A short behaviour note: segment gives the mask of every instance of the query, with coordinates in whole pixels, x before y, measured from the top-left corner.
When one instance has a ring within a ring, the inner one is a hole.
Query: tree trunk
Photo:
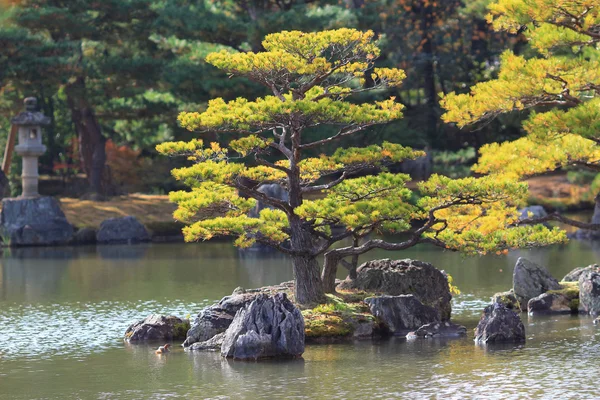
[[[337,266],[340,260],[336,257],[331,255],[327,255],[326,254],[321,278],[324,292],[327,293],[335,293],[336,286],[335,284],[335,280],[337,272]]]
[[[103,135],[92,106],[88,102],[86,95],[85,81],[83,77],[78,77],[74,83],[70,84],[66,87],[67,101],[70,109],[73,122],[78,135],[79,143],[79,151],[84,171],[87,176],[90,187],[90,192],[94,195],[106,195],[109,184],[109,175],[106,166],[106,154],[105,149],[106,139]]]
[[[595,200],[595,205],[591,223],[596,224],[600,224],[600,193],[596,195]]]
[[[426,127],[429,143],[432,143],[436,137],[438,118],[436,110],[438,106],[438,95],[436,89],[436,80],[434,46],[432,36],[432,32],[434,20],[433,15],[434,10],[429,6],[421,5],[421,24],[420,28],[422,33],[421,41],[422,45],[421,53],[424,58],[424,62],[421,66],[421,73],[423,78],[425,101],[426,99]]]
[[[296,301],[301,304],[320,304],[326,302],[320,275],[320,266],[316,258],[312,257],[303,257],[295,256],[293,260],[295,295]]]

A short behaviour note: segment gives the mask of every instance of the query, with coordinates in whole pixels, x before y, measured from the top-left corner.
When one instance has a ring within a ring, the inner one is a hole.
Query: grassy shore
[[[94,228],[98,228],[103,220],[110,218],[122,217],[130,215],[135,217],[143,224],[152,230],[153,227],[168,226],[180,226],[174,221],[172,214],[176,208],[175,204],[169,202],[167,195],[155,195],[131,194],[129,195],[115,197],[107,201],[101,201],[83,200],[75,198],[60,198],[61,205],[62,209],[70,223],[79,228],[87,227]]]

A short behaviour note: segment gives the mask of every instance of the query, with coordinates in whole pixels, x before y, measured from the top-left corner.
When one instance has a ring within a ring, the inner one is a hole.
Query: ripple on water
[[[19,305],[0,308],[0,352],[3,358],[29,357],[39,359],[49,359],[57,355],[77,358],[93,352],[121,346],[123,333],[131,323],[153,313],[162,313],[180,316],[193,315],[211,302],[207,300],[201,303],[184,303],[176,301],[164,302],[153,301],[125,302],[104,301],[95,303],[79,303]]]

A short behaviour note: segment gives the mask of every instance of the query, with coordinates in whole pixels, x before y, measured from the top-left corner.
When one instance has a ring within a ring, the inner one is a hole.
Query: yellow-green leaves
[[[597,0],[498,0],[491,4],[488,19],[496,30],[506,30],[514,34],[523,27],[528,27],[524,32],[534,47],[546,54],[555,47],[562,46],[590,46],[599,41],[595,32],[600,24],[600,8]]]
[[[426,155],[421,151],[416,151],[408,147],[388,142],[384,142],[381,146],[377,145],[373,145],[362,148],[353,147],[349,148],[339,148],[331,157],[334,161],[345,165],[362,164],[377,166],[386,163],[395,162],[399,162],[410,159],[414,159]]]
[[[442,118],[446,122],[453,122],[462,127],[489,117],[494,117],[499,114],[518,110],[552,102],[558,105],[567,102],[566,94],[577,96],[577,92],[586,93],[588,85],[600,85],[600,62],[579,57],[575,58],[557,57],[546,59],[526,59],[508,51],[503,54],[501,70],[498,79],[480,83],[471,88],[471,94],[459,94],[451,93],[443,97],[441,104],[446,111]]]
[[[372,104],[352,104],[325,96],[325,90],[320,87],[313,87],[303,99],[293,99],[293,95],[289,93],[285,94],[285,102],[275,96],[268,96],[251,101],[241,98],[228,102],[219,98],[210,101],[207,111],[201,113],[193,112],[180,114],[178,119],[182,127],[191,130],[225,130],[246,132],[251,131],[258,133],[279,126],[288,124],[292,116],[306,127],[321,124],[344,124],[353,125],[386,123],[401,118],[403,106],[391,100],[383,101]]]
[[[419,188],[424,197],[419,200],[418,205],[421,209],[424,217],[432,212],[438,222],[424,235],[441,241],[449,248],[470,253],[483,253],[501,251],[507,249],[538,246],[563,242],[567,239],[563,230],[550,230],[542,226],[514,226],[520,217],[516,207],[525,201],[527,194],[527,184],[515,182],[511,177],[495,175],[478,178],[451,179],[443,176],[434,175],[426,182],[419,184]]]
[[[550,171],[573,164],[591,165],[595,166],[600,165],[600,150],[595,142],[577,135],[568,134],[563,136],[548,139],[544,141],[537,140],[526,137],[518,139],[512,142],[506,142],[501,144],[495,143],[486,145],[480,150],[481,154],[477,165],[473,166],[474,171],[481,173],[500,173],[510,175],[516,178],[525,177]]]
[[[410,190],[405,187],[405,183],[410,179],[407,175],[383,173],[376,176],[369,176],[345,180],[330,191],[325,198],[311,201],[305,201],[300,207],[296,208],[295,213],[305,220],[313,220],[319,224],[324,223],[336,225],[343,225],[349,230],[355,231],[360,234],[361,230],[374,230],[391,232],[407,230],[410,226],[409,222],[415,214],[416,208],[408,202],[412,194]]]
[[[254,199],[245,199],[239,196],[233,188],[212,182],[203,182],[190,191],[182,191],[170,192],[169,197],[170,201],[177,204],[178,208],[174,213],[174,219],[187,223],[191,223],[199,219],[213,218],[220,215],[234,217],[246,214],[256,203]]]
[[[492,118],[500,114],[543,106],[547,108],[553,106],[558,108],[545,112],[533,113],[524,124],[528,136],[509,143],[486,145],[481,150],[481,157],[474,170],[481,173],[497,173],[519,178],[541,173],[572,165],[585,165],[596,168],[600,163],[600,152],[597,144],[600,138],[600,100],[598,96],[600,85],[600,54],[598,46],[600,42],[600,3],[596,0],[496,0],[490,7],[489,19],[495,29],[515,32],[526,26],[525,35],[544,58],[527,59],[509,52],[504,53],[500,73],[497,79],[475,85],[469,94],[449,94],[443,98],[441,104],[446,110],[442,120],[455,123],[461,127]]]
[[[282,230],[287,226],[287,220],[282,212],[275,210],[266,209],[261,211],[259,218],[252,218],[245,215],[219,217],[198,221],[184,228],[183,232],[185,240],[189,242],[201,240],[208,240],[216,236],[232,236],[237,237],[236,245],[240,247],[249,247],[257,241],[263,239],[276,244],[284,242],[289,236]]]

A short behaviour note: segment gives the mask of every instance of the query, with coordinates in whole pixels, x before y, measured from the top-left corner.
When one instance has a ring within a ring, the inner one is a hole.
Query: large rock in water
[[[173,316],[168,316],[156,314],[152,314],[146,318],[131,325],[127,330],[125,334],[125,338],[128,342],[141,341],[167,341],[183,339],[189,327],[189,321]]]
[[[106,244],[135,243],[146,242],[150,241],[150,236],[145,227],[133,216],[127,216],[120,218],[111,218],[102,222],[98,231],[96,237],[98,243]]]
[[[411,294],[424,305],[435,308],[439,313],[441,320],[449,320],[451,315],[451,302],[452,298],[446,276],[439,270],[429,263],[411,259],[398,260],[383,259],[366,262],[357,269],[357,278],[351,281],[347,280],[340,283],[340,288],[351,288],[394,296]]]
[[[593,269],[588,269],[581,274],[579,278],[579,286],[580,294],[579,292],[580,305],[583,310],[584,311],[592,315],[600,315],[600,271]]]
[[[12,246],[41,246],[65,244],[70,240],[73,234],[73,227],[68,222],[60,207],[59,201],[52,197],[39,197],[28,199],[11,198],[2,200],[2,210],[0,216],[0,234],[5,242]]]
[[[258,295],[253,302],[237,312],[233,322],[226,332],[221,349],[221,356],[241,360],[255,360],[265,358],[292,358],[299,357],[303,354],[305,345],[304,326],[304,319],[299,309],[292,304],[284,293],[278,293],[273,296],[262,294]]]
[[[187,347],[197,342],[204,342],[221,333],[225,332],[232,323],[237,311],[249,304],[255,299],[258,293],[243,293],[224,297],[219,303],[202,309],[193,322],[185,340],[182,346]]]
[[[415,296],[410,295],[386,296],[371,297],[363,300],[369,305],[371,312],[384,326],[384,328],[394,335],[405,335],[410,331],[417,329],[427,324],[440,321],[440,316],[438,310],[428,306],[423,305]]]
[[[495,303],[486,307],[482,316],[475,330],[475,341],[481,343],[516,342],[524,342],[526,338],[524,326],[518,314],[499,303]]]
[[[597,265],[599,264],[593,264],[586,267],[579,267],[574,269],[564,276],[562,280],[564,282],[578,282],[580,277],[582,273],[588,270],[595,270],[600,271],[600,266]]]
[[[543,267],[536,264],[522,257],[517,260],[514,270],[513,277],[513,290],[515,295],[519,302],[522,311],[527,311],[527,305],[529,300],[542,294],[550,290],[557,290],[562,288],[557,280],[551,276],[549,272]]]
[[[562,314],[577,313],[578,309],[579,301],[577,298],[571,298],[562,293],[545,293],[529,300],[528,305],[528,312],[533,315],[546,314]]]

